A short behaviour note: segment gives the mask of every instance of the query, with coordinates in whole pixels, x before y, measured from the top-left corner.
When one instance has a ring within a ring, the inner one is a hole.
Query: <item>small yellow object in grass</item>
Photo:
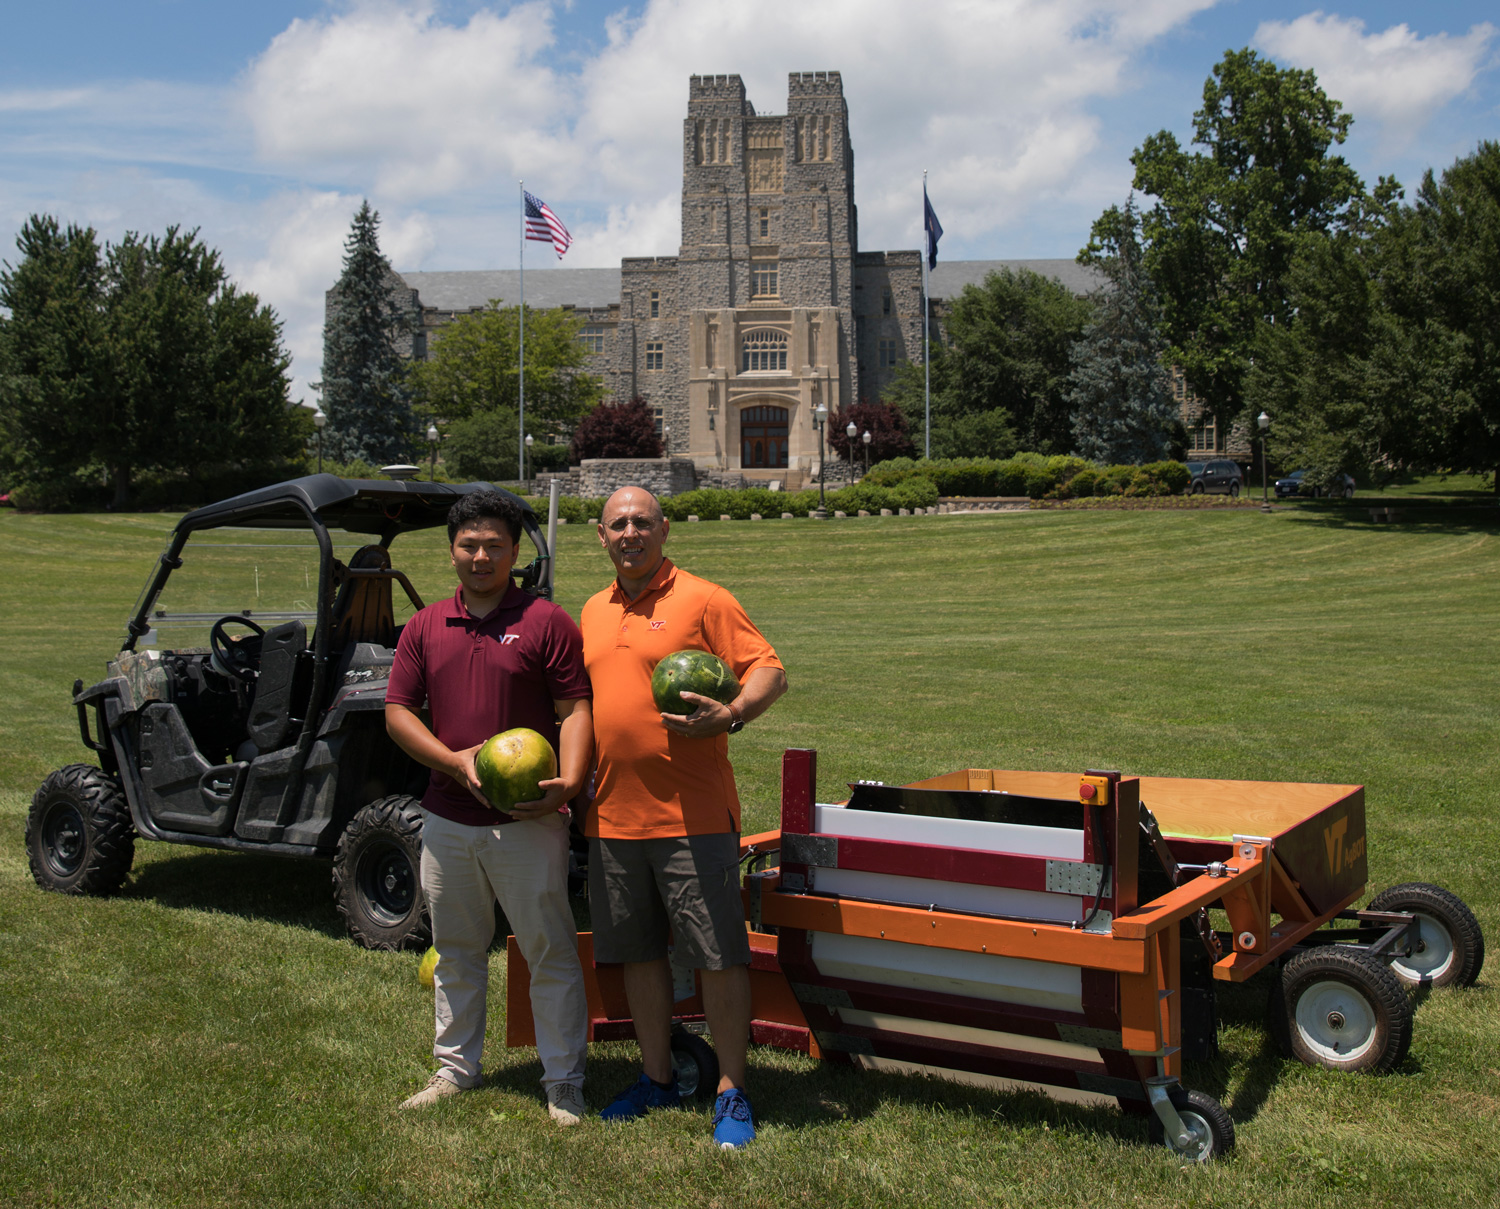
[[[429,947],[423,957],[419,966],[418,975],[420,983],[426,988],[433,989],[435,985],[435,970],[439,960],[439,954],[435,947]]]

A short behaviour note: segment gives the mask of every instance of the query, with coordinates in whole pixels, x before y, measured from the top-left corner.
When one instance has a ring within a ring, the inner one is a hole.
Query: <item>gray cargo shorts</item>
[[[739,874],[739,836],[731,833],[640,840],[590,838],[589,889],[595,961],[602,962],[650,962],[666,956],[670,935],[681,965],[719,971],[751,961]]]

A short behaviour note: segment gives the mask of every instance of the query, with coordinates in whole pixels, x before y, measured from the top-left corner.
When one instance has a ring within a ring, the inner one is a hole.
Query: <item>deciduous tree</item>
[[[891,458],[912,456],[915,452],[904,413],[897,407],[886,404],[872,404],[861,402],[831,415],[828,421],[828,444],[847,461],[863,464],[865,457],[872,464]],[[852,420],[858,431],[852,441],[847,434],[847,426]],[[861,436],[867,430],[871,436],[870,444],[866,447]]]
[[[658,458],[663,456],[662,444],[654,429],[654,417],[644,398],[637,396],[625,403],[600,405],[583,418],[574,430],[569,459],[574,462],[596,458]]]

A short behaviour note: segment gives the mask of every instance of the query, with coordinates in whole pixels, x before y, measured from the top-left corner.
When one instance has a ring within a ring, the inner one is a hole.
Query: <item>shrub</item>
[[[1191,474],[1183,463],[1175,461],[1163,461],[1145,465],[1141,468],[1162,484],[1168,494],[1182,494],[1191,483]]]
[[[1057,477],[1045,466],[1034,466],[1027,469],[1025,480],[1025,492],[1031,499],[1038,499],[1045,498],[1057,485]]]
[[[660,458],[663,454],[662,445],[654,430],[654,418],[644,399],[637,395],[627,403],[599,405],[582,419],[575,430],[570,450],[571,460],[576,463],[587,459],[604,458]]]
[[[1099,477],[1098,471],[1092,467],[1081,470],[1072,477],[1068,484],[1069,490],[1074,497],[1088,497],[1094,494],[1095,485]]]

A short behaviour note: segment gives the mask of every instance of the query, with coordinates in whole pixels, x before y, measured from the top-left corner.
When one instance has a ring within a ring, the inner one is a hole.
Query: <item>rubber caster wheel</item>
[[[1387,967],[1406,985],[1423,987],[1470,986],[1476,981],[1484,963],[1484,938],[1476,917],[1457,896],[1439,886],[1423,883],[1407,883],[1392,887],[1375,896],[1369,905],[1370,910],[1416,914],[1418,932],[1408,956],[1393,958]]]
[[[716,1095],[720,1076],[719,1064],[713,1047],[701,1037],[684,1029],[676,1028],[671,1033],[671,1058],[680,1096],[684,1099],[700,1096],[711,1098]]]
[[[1331,945],[1304,951],[1285,963],[1279,981],[1273,984],[1268,1010],[1271,1029],[1286,1054],[1308,1065],[1346,1072],[1385,1072],[1395,1069],[1407,1055],[1412,1035],[1413,1007],[1401,982],[1384,964],[1361,953]]]
[[[1162,1121],[1153,1114],[1150,1125],[1150,1136],[1153,1144],[1164,1145],[1175,1154],[1190,1162],[1205,1163],[1224,1156],[1235,1147],[1235,1134],[1233,1122],[1224,1108],[1214,1098],[1196,1090],[1191,1091],[1180,1087],[1170,1089],[1169,1098],[1183,1123],[1194,1136],[1194,1142],[1186,1149],[1181,1148],[1174,1139],[1169,1139]]]

